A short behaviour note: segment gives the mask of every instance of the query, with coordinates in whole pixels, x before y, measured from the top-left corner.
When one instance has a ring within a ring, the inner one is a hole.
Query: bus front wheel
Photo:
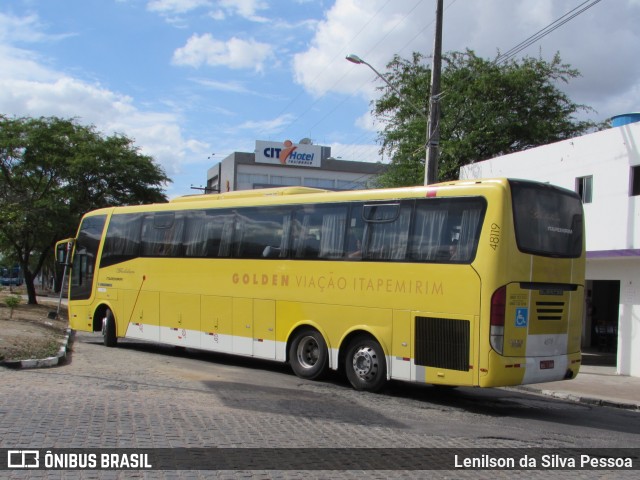
[[[328,364],[328,352],[326,343],[321,333],[314,329],[305,329],[297,333],[290,345],[289,356],[291,366],[294,372],[298,377],[311,380],[315,380],[321,378],[326,372]]]
[[[379,391],[383,387],[386,382],[386,359],[381,345],[373,337],[366,335],[362,335],[357,337],[350,343],[345,360],[345,369],[347,377],[352,386],[357,390],[375,392]]]
[[[115,347],[117,344],[116,328],[115,319],[111,310],[110,309],[106,309],[104,316],[102,320],[102,328],[103,342],[105,346],[110,347]]]

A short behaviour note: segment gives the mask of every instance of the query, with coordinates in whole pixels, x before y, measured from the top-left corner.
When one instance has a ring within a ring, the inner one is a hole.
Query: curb
[[[623,409],[635,411],[640,411],[640,404],[623,402],[591,397],[582,396],[571,393],[554,391],[552,390],[538,389],[525,386],[518,386],[513,389],[536,394],[537,394],[563,400],[589,405]]]
[[[59,349],[57,355],[41,359],[32,359],[11,361],[11,360],[0,362],[0,363],[6,367],[14,369],[23,369],[46,368],[57,366],[66,359],[68,347],[73,335],[73,331],[68,327]]]

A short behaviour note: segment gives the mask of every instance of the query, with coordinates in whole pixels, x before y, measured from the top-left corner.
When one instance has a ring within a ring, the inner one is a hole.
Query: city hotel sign
[[[261,163],[278,164],[290,166],[321,167],[321,157],[322,147],[309,144],[294,144],[289,139],[281,143],[279,142],[256,141],[255,159],[256,163]]]

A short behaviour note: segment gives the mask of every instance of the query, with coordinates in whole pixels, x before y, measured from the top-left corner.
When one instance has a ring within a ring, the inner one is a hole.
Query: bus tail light
[[[503,286],[494,292],[491,301],[490,328],[490,341],[492,348],[498,353],[503,354],[504,336],[505,313],[506,307],[506,286]]]

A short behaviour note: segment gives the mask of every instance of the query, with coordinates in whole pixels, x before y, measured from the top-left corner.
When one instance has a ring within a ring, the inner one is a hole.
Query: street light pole
[[[440,97],[441,58],[442,44],[443,1],[443,0],[437,0],[436,13],[436,26],[431,76],[429,117],[427,129],[427,140],[425,166],[425,174],[424,185],[436,183],[438,178],[438,150],[440,135],[439,121],[440,119],[440,107],[439,103]]]
[[[379,72],[371,65],[356,55],[351,53],[350,55],[346,56],[346,60],[356,64],[363,64],[367,66],[394,91],[400,98],[403,101],[410,106],[421,116],[428,121],[427,115],[418,107],[410,101],[394,86]]]
[[[425,147],[426,154],[425,161],[425,165],[424,186],[438,182],[438,150],[440,135],[440,130],[439,126],[440,114],[439,102],[440,98],[441,59],[442,43],[443,0],[437,0],[436,9],[436,28],[434,44],[433,61],[431,76],[429,111],[428,118],[423,111],[410,101],[381,74],[371,65],[356,55],[352,54],[348,55],[346,59],[351,62],[357,64],[363,64],[367,66],[395,92],[403,101],[409,105],[420,115],[427,120],[426,142]]]

